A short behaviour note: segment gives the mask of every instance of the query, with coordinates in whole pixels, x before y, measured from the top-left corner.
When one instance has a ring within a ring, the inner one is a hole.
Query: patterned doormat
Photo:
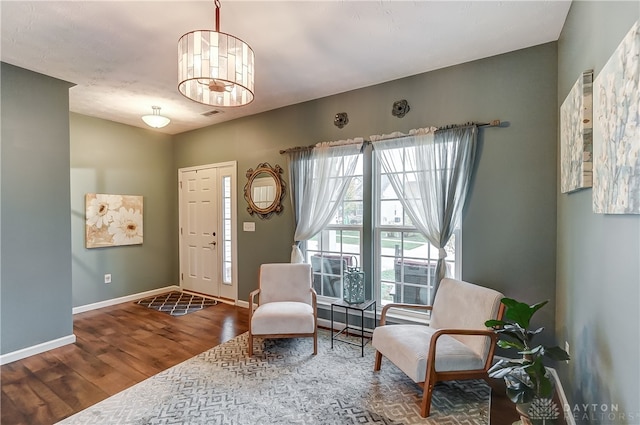
[[[384,360],[381,371],[374,373],[374,349],[369,345],[365,346],[365,356],[361,357],[359,348],[337,342],[331,350],[329,330],[319,329],[318,355],[313,356],[312,338],[255,340],[255,357],[247,357],[248,337],[246,333],[162,372],[60,422],[65,425],[85,425],[89,424],[112,425],[171,424],[270,425],[274,424],[327,425],[367,424],[404,425],[414,424],[445,425],[489,425],[490,387],[482,380],[453,381],[438,383],[434,390],[430,418],[419,417],[421,389],[391,363]]]
[[[136,301],[135,303],[158,311],[167,313],[173,316],[181,316],[193,312],[201,310],[207,307],[216,305],[218,301],[204,297],[176,291],[171,292],[143,299]]]

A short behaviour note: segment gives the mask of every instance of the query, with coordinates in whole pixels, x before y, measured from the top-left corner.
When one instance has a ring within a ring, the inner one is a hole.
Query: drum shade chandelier
[[[207,30],[194,30],[183,35],[178,42],[178,88],[181,94],[194,101],[207,105],[218,107],[234,107],[247,105],[254,100],[254,53],[248,44],[232,35],[220,32],[220,0],[214,0],[215,8],[215,31]]]
[[[160,128],[164,127],[170,123],[170,119],[164,116],[160,115],[160,106],[152,106],[153,114],[151,115],[146,115],[142,116],[142,120],[149,126],[155,128]]]

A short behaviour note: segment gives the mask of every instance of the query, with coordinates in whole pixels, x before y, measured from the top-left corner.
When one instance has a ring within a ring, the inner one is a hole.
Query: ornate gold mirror
[[[268,163],[260,163],[256,169],[249,169],[246,174],[248,180],[244,189],[244,197],[248,204],[247,210],[250,215],[256,214],[263,218],[268,218],[273,212],[280,214],[283,209],[282,203],[285,193],[285,185],[281,176],[283,169],[277,164],[274,168]]]

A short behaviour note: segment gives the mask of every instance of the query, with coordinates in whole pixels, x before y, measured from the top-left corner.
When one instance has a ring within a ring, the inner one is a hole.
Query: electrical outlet
[[[111,274],[105,274],[104,277],[104,283],[107,284],[111,283],[112,279],[112,278]]]
[[[565,349],[566,353],[570,356],[570,346],[568,342],[569,341],[565,341]],[[569,362],[568,360],[564,361],[568,364]]]

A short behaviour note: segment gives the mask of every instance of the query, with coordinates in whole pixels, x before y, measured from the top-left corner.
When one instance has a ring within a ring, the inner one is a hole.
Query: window
[[[439,250],[432,246],[413,224],[405,211],[387,175],[377,163],[370,167],[371,173],[363,173],[363,161],[374,163],[374,156],[370,148],[360,155],[354,177],[345,197],[330,224],[306,243],[306,258],[313,268],[314,287],[319,296],[334,298],[342,298],[342,277],[347,268],[357,266],[373,274],[366,279],[374,282],[374,293],[379,305],[395,302],[430,304]],[[447,264],[451,275],[458,276],[460,229],[456,229],[445,249],[448,253]],[[401,147],[394,155],[394,161],[398,161],[399,177],[406,187],[416,184],[411,171],[405,163]],[[363,258],[363,240],[371,240],[374,246],[371,258]],[[371,208],[364,210],[365,199],[369,195]],[[363,187],[372,187],[374,192],[368,195],[364,193]],[[370,228],[365,228],[362,223],[372,223]]]
[[[342,295],[342,276],[349,267],[360,267],[362,263],[363,203],[363,157],[361,153],[356,166],[355,175],[347,191],[344,199],[338,208],[330,224],[306,243],[306,260],[312,265],[313,273],[314,288],[318,295],[339,299]]]
[[[416,197],[420,192],[416,175],[418,165],[406,157],[406,148],[399,147],[387,150],[387,157],[392,159],[394,175],[390,176],[377,160],[374,166],[374,235],[375,251],[374,260],[375,280],[379,286],[379,294],[378,299],[381,305],[393,302],[429,305],[431,301],[435,280],[439,250],[428,242],[425,236],[417,229],[404,209],[397,192],[391,182],[392,176],[398,184],[406,197]],[[445,248],[447,252],[447,267],[456,274],[456,242],[459,231],[455,231]]]
[[[222,261],[223,265],[222,278],[222,283],[228,285],[232,285],[232,224],[231,220],[232,216],[231,199],[231,176],[222,176],[223,206],[222,211],[223,233],[222,237],[223,243],[223,250]]]

